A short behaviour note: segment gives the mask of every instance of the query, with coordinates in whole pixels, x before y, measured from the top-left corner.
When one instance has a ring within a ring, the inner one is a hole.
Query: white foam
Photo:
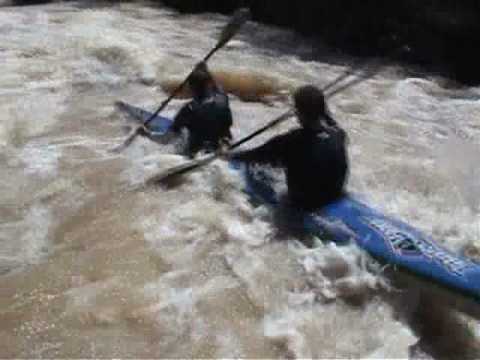
[[[34,144],[27,144],[22,151],[21,158],[25,165],[25,173],[28,175],[37,175],[42,177],[55,176],[57,172],[59,158],[61,157],[61,152],[59,148],[55,146],[42,145],[38,146]]]
[[[265,336],[277,342],[285,344],[292,355],[298,358],[337,358],[346,356],[358,358],[377,357],[381,355],[387,358],[406,358],[408,353],[408,347],[414,343],[416,339],[412,332],[405,329],[400,323],[393,319],[390,310],[380,304],[371,303],[362,311],[356,311],[339,304],[334,304],[324,307],[310,304],[296,310],[291,309],[281,314],[268,316],[263,324]],[[393,342],[397,338],[396,346],[389,347],[388,344]]]
[[[117,206],[130,212],[123,225],[145,239],[151,256],[162,264],[157,276],[137,274],[134,280],[140,290],[131,296],[117,275],[85,285],[81,274],[90,264],[77,264],[79,288],[67,292],[67,314],[90,310],[98,323],[81,322],[82,336],[94,338],[100,330],[124,331],[123,315],[138,322],[145,332],[147,356],[185,357],[195,346],[208,349],[210,357],[237,357],[279,356],[256,351],[272,345],[286,357],[306,358],[345,357],[407,358],[410,346],[417,340],[408,326],[395,320],[397,315],[379,294],[389,289],[380,269],[352,245],[343,247],[317,242],[311,250],[289,235],[280,241],[272,212],[266,205],[254,208],[242,192],[241,178],[221,160],[196,172],[185,176],[183,184],[170,189],[152,188],[118,201]],[[73,2],[0,10],[0,59],[5,68],[0,77],[0,109],[4,117],[0,124],[0,143],[14,182],[55,181],[38,193],[22,194],[22,204],[14,204],[14,214],[22,214],[24,218],[0,224],[1,263],[9,265],[32,263],[43,257],[48,246],[57,203],[80,205],[85,196],[82,186],[84,169],[102,162],[106,174],[112,173],[112,197],[119,186],[140,184],[148,177],[186,160],[163,152],[174,150],[139,139],[120,155],[107,154],[106,148],[123,140],[111,104],[118,98],[153,109],[166,95],[154,86],[164,79],[180,79],[216,43],[216,35],[226,18],[211,14],[183,17],[161,8],[132,3],[84,10]],[[350,134],[351,176],[348,189],[361,193],[362,198],[387,214],[398,217],[445,242],[447,247],[458,250],[465,244],[478,243],[479,233],[477,154],[479,101],[444,90],[434,81],[418,77],[405,79],[380,72],[373,78],[329,100],[332,113]],[[289,31],[248,23],[245,29],[258,43],[237,39],[210,61],[211,67],[264,73],[290,85],[311,83],[322,86],[342,74],[346,67],[302,59],[313,55],[311,45]],[[277,102],[274,107],[232,99],[235,138],[243,137],[282,112],[287,103]],[[245,144],[243,148],[256,145],[296,125],[292,120]],[[70,188],[77,195],[51,203],[52,210],[42,206],[58,189]],[[108,306],[96,306],[102,294],[110,294],[114,288],[119,296],[110,296]],[[71,180],[72,173],[59,166],[63,161],[75,169],[79,184]],[[0,196],[12,206],[12,191],[6,185]],[[170,102],[167,112],[172,116],[184,101]],[[48,343],[32,344],[41,353],[48,352]],[[284,178],[278,175],[277,190],[285,191]],[[140,357],[134,350],[118,354],[122,357]],[[126,335],[125,348],[139,346]],[[100,226],[116,226],[107,219],[98,219]],[[71,151],[77,146],[90,151],[79,154]],[[459,128],[467,137],[453,138]],[[35,205],[21,212],[30,199]],[[130,232],[118,240],[129,241]],[[23,357],[36,357],[26,350]],[[144,336],[135,327],[135,336]]]
[[[22,220],[15,222],[0,223],[0,267],[8,269],[12,269],[16,267],[36,263],[45,257],[48,253],[50,242],[49,233],[52,222],[52,216],[50,210],[43,206],[35,204],[26,211]]]

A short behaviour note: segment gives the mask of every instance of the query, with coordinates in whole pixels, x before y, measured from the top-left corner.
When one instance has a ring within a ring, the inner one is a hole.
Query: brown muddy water
[[[171,146],[161,146],[139,138],[120,155],[108,151],[124,139],[129,122],[112,105],[119,99],[153,110],[172,88],[213,45],[226,17],[212,14],[186,16],[142,1],[97,7],[70,2],[31,6],[0,6],[0,286],[0,358],[225,358],[480,358],[478,321],[445,305],[441,296],[430,291],[430,285],[408,278],[398,282],[353,246],[338,247],[317,241],[309,248],[291,234],[280,232],[270,208],[252,205],[242,191],[242,180],[222,160],[186,177],[181,185],[170,189],[151,188],[139,193],[125,190],[165,168],[184,161]],[[444,80],[385,65],[376,74],[330,99],[331,112],[350,134],[351,177],[348,188],[389,215],[397,216],[426,232],[452,250],[474,253],[480,245],[479,174],[480,88],[451,88]],[[287,109],[290,89],[309,82],[322,87],[345,72],[355,60],[327,55],[296,34],[251,22],[208,63],[231,95],[235,137],[241,138]],[[294,125],[293,121],[260,137],[255,144]],[[177,99],[164,112],[171,117],[186,100]]]

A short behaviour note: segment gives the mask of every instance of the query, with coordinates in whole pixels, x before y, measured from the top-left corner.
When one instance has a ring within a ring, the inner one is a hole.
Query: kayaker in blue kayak
[[[286,172],[289,202],[295,207],[303,210],[312,211],[335,200],[343,194],[345,184],[348,174],[347,137],[345,132],[330,115],[322,91],[313,86],[303,86],[296,90],[294,97],[295,106],[301,127],[274,138],[263,145],[254,149],[236,153],[230,156],[231,159],[257,163],[266,163],[282,166]]]
[[[162,136],[162,140],[167,141],[174,136],[179,135],[184,128],[188,130],[188,142],[183,152],[185,156],[193,157],[201,150],[208,152],[216,151],[224,143],[228,144],[232,137],[230,129],[232,125],[232,117],[228,97],[217,85],[213,77],[210,73],[205,63],[202,62],[198,64],[188,80],[188,84],[193,96],[193,100],[184,105],[175,116],[173,124],[165,135]]]

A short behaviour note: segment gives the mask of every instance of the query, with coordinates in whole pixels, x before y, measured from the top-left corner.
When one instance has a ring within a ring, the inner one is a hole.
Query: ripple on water
[[[35,204],[23,212],[23,219],[12,222],[0,223],[0,270],[6,272],[20,266],[36,263],[47,255],[50,245],[49,231],[53,220],[51,212],[48,208],[39,204]]]
[[[184,178],[177,187],[147,189],[143,192],[121,191],[125,184],[139,183],[146,177],[183,160],[178,156],[161,154],[173,150],[138,139],[123,154],[107,154],[105,148],[114,143],[123,123],[110,113],[117,98],[154,107],[178,82],[175,77],[184,74],[213,46],[226,17],[208,14],[184,16],[139,2],[100,7],[64,2],[0,11],[0,56],[5,69],[0,75],[1,99],[0,143],[7,170],[2,169],[0,198],[7,201],[9,209],[0,208],[0,266],[5,270],[21,264],[35,264],[48,252],[48,260],[27,271],[2,276],[1,287],[8,295],[0,300],[11,312],[1,312],[0,357],[195,357],[298,358],[349,357],[406,358],[416,339],[412,322],[401,324],[396,317],[413,314],[424,330],[417,336],[443,354],[438,342],[450,343],[450,334],[464,331],[444,321],[452,311],[431,306],[439,299],[426,297],[426,307],[419,306],[408,283],[407,290],[389,293],[401,303],[397,310],[385,295],[390,289],[380,268],[352,246],[342,248],[313,241],[315,248],[307,248],[292,235],[280,232],[271,209],[265,206],[253,207],[241,190],[241,179],[222,161]],[[433,79],[405,78],[402,72],[383,74],[380,70],[375,77],[329,100],[333,114],[351,135],[352,178],[348,190],[361,191],[365,200],[435,235],[453,249],[478,240],[478,221],[476,152],[458,144],[448,143],[456,127],[463,130],[473,144],[477,143],[478,88],[467,92],[440,88]],[[240,138],[264,124],[288,105],[282,94],[298,84],[311,83],[322,86],[341,75],[351,60],[333,59],[337,65],[321,61],[328,56],[292,32],[249,23],[235,40],[213,57],[210,64],[222,85],[232,96],[232,108],[235,118],[234,136]],[[273,129],[249,144],[257,144],[293,126],[294,121]],[[165,114],[172,115],[184,101],[173,101]],[[279,97],[278,108],[263,105],[271,97]],[[476,254],[476,246],[466,246],[465,252]],[[456,342],[456,350],[473,345]],[[51,237],[57,246],[50,254]]]

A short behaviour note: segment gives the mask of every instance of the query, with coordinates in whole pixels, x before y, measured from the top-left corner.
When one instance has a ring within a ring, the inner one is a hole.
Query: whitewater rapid
[[[265,206],[253,206],[243,192],[241,178],[222,160],[190,175],[172,189],[129,190],[150,176],[183,161],[172,146],[161,146],[139,138],[120,155],[108,151],[125,138],[130,122],[112,106],[117,99],[152,110],[167,96],[168,84],[176,83],[215,45],[216,37],[227,18],[218,14],[183,15],[146,1],[95,6],[84,1],[0,8],[0,285],[0,358],[34,358],[113,357],[188,358],[338,358],[479,357],[478,321],[443,306],[439,298],[429,293],[429,285],[409,280],[401,286],[385,275],[385,270],[352,245],[340,247],[315,239],[311,248],[278,225],[275,213]],[[453,251],[479,255],[480,243],[480,147],[480,88],[460,88],[446,80],[415,70],[337,55],[292,32],[249,22],[236,38],[214,56],[208,65],[222,76],[231,97],[235,138],[243,137],[288,109],[288,93],[296,86],[309,83],[322,87],[353,67],[352,81],[362,74],[372,75],[330,99],[331,113],[349,133],[351,170],[348,189],[384,212],[416,226]],[[295,125],[292,120],[251,142],[255,145]],[[173,116],[185,100],[177,99],[169,105],[163,115]]]

